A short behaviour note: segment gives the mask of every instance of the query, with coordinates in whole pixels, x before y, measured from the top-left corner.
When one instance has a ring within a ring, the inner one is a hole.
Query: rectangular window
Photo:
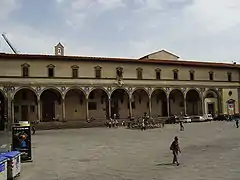
[[[14,111],[15,113],[19,113],[19,106],[14,106]]]
[[[48,77],[54,77],[54,68],[48,68]]]
[[[95,102],[88,102],[88,110],[97,110],[97,103]]]
[[[101,77],[101,70],[100,69],[96,69],[95,72],[95,78],[100,79]]]
[[[230,73],[228,73],[228,81],[231,82],[232,80],[232,74]]]
[[[137,79],[142,79],[142,70],[137,70]]]
[[[174,72],[174,80],[178,80],[178,72]]]
[[[157,71],[156,74],[156,79],[159,80],[161,79],[161,75],[160,71]]]
[[[29,75],[29,68],[27,67],[23,67],[22,69],[22,73],[23,77],[28,77]]]
[[[33,105],[31,105],[30,108],[31,113],[35,113],[35,106]]]
[[[213,77],[213,73],[211,73],[213,72],[209,73],[209,80],[211,80],[211,82],[214,78]]]
[[[190,80],[194,80],[194,73],[192,72],[190,72]]]
[[[78,78],[78,69],[72,69],[72,77],[74,78]]]

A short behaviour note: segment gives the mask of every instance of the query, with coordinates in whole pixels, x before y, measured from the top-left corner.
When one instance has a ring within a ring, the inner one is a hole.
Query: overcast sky
[[[230,62],[235,61],[240,62],[240,0],[0,0],[0,33],[5,33],[11,42],[18,51],[22,53],[28,53],[53,54],[54,50],[53,48],[59,41],[63,43],[66,55],[102,56],[111,57],[129,57],[138,58],[155,51],[163,49],[167,50],[179,56],[185,60],[196,60],[207,61]],[[2,37],[0,37],[0,52],[11,52]]]

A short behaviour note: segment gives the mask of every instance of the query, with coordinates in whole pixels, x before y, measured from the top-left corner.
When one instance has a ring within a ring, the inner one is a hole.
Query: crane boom
[[[14,48],[8,39],[5,34],[2,34],[2,36],[8,45],[15,54],[17,54],[17,50]]]

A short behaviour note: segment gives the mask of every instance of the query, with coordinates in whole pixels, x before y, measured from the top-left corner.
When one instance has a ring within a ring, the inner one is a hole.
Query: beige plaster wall
[[[83,97],[81,102],[80,97],[78,94],[74,93],[69,93],[65,98],[65,102],[66,120],[69,121],[74,121],[85,120],[86,118],[86,99],[84,98]]]
[[[208,81],[209,77],[208,72],[213,70],[214,74],[214,80],[219,81],[227,81],[227,72],[232,72],[232,81],[239,81],[239,73],[237,69],[223,69],[207,67],[185,67],[173,65],[161,65],[153,64],[127,63],[99,62],[93,62],[67,61],[44,61],[34,60],[30,61],[12,60],[8,60],[0,59],[0,76],[22,76],[21,65],[27,62],[30,66],[29,72],[31,77],[47,77],[47,65],[51,64],[55,65],[55,77],[67,77],[71,78],[72,74],[71,65],[79,65],[79,77],[85,78],[83,77],[94,78],[95,76],[94,67],[98,65],[102,67],[102,78],[116,78],[116,68],[120,66],[123,67],[124,72],[123,74],[123,78],[130,78],[137,79],[136,70],[139,67],[143,68],[143,79],[156,79],[155,69],[158,68],[162,69],[161,74],[162,79],[173,79],[173,69],[179,69],[179,79],[184,80],[189,80],[190,78],[189,73],[190,69],[195,71],[195,80],[204,80]]]
[[[234,88],[230,89],[232,88],[225,88],[227,89],[223,89],[223,97],[222,102],[223,100],[222,105],[223,112],[224,114],[228,114],[227,102],[226,104],[226,102],[231,99],[235,100],[235,113],[239,113],[239,109],[238,96],[238,92],[237,88],[233,89]],[[232,93],[232,94],[230,97],[229,92],[230,90]]]

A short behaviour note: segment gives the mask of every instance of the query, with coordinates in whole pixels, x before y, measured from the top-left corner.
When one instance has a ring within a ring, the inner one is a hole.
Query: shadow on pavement
[[[176,166],[176,164],[168,163],[160,163],[155,166]]]

